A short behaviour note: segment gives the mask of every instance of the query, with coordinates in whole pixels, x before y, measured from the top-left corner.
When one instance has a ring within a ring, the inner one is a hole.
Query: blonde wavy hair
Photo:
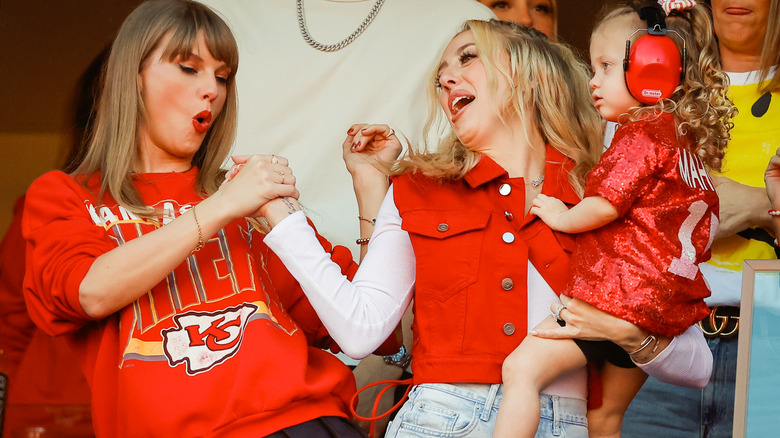
[[[760,82],[765,81],[769,75],[771,69],[774,67],[780,68],[780,0],[771,0],[766,32],[763,40],[760,61]],[[780,92],[780,72],[776,71],[772,80],[762,87],[762,92]]]
[[[238,50],[234,37],[225,22],[206,6],[190,0],[151,0],[142,4],[129,15],[121,27],[111,48],[102,79],[102,89],[97,105],[94,127],[87,142],[87,153],[82,163],[72,172],[72,176],[87,176],[99,173],[101,178],[100,192],[96,195],[100,202],[107,191],[120,205],[141,216],[149,217],[155,214],[143,202],[132,181],[131,171],[137,152],[140,124],[146,116],[139,75],[150,55],[166,37],[171,35],[162,56],[172,61],[178,57],[186,60],[191,54],[199,32],[203,31],[207,47],[214,58],[226,64],[232,70],[227,82],[227,94],[223,109],[215,119],[202,144],[192,160],[192,165],[200,168],[195,189],[205,197],[217,190],[224,174],[220,167],[227,157],[235,136],[237,108],[236,88],[234,80],[238,65]]]
[[[674,11],[665,19],[667,29],[676,31],[677,35],[669,33],[669,37],[674,41],[681,54],[684,40],[687,53],[685,65],[684,79],[670,98],[660,100],[657,104],[633,108],[625,118],[621,118],[621,122],[654,116],[664,112],[673,114],[678,122],[677,130],[680,135],[691,134],[695,140],[690,151],[700,157],[707,167],[714,170],[720,170],[726,147],[730,139],[730,131],[733,127],[732,119],[738,112],[727,95],[729,83],[728,77],[721,69],[717,44],[713,34],[713,25],[709,11],[702,4],[683,12]],[[634,15],[633,23],[638,30],[648,27],[639,17],[635,8],[629,5],[622,5],[605,12],[594,28],[594,35],[603,26],[619,16]],[[639,33],[634,36],[634,40],[643,35]]]
[[[515,116],[532,123],[523,123],[524,127],[537,126],[544,141],[573,161],[575,165],[569,175],[570,184],[579,194],[583,193],[586,175],[598,159],[602,148],[602,122],[593,105],[588,86],[590,68],[565,44],[550,42],[544,34],[514,23],[495,20],[485,21],[469,20],[457,34],[468,31],[473,33],[478,56],[484,65],[489,86],[496,93],[499,75],[508,81],[510,93],[498,97],[503,100],[503,107],[495,110],[504,118]],[[462,144],[451,130],[445,133],[448,122],[444,112],[438,103],[436,81],[438,73],[435,69],[430,75],[427,91],[429,99],[429,113],[421,150],[410,149],[407,156],[396,164],[394,174],[412,171],[442,181],[450,181],[462,178],[476,165],[481,155]],[[530,137],[527,131],[523,135]]]

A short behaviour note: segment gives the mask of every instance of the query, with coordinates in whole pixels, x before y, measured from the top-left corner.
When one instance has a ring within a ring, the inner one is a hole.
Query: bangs
[[[199,8],[191,8],[185,12],[189,16],[173,29],[173,33],[162,56],[171,61],[177,57],[186,59],[190,57],[199,32],[203,30],[206,45],[212,57],[217,60],[226,64],[231,70],[230,78],[234,78],[238,68],[238,51],[236,42],[230,30],[225,23],[220,20],[214,20],[206,11]]]

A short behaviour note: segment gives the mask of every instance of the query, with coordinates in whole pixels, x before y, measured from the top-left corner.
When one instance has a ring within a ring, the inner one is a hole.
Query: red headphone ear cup
[[[655,104],[662,98],[670,97],[680,82],[682,69],[680,52],[672,39],[667,36],[646,34],[631,45],[626,72],[626,83],[631,94],[639,101],[645,104]]]

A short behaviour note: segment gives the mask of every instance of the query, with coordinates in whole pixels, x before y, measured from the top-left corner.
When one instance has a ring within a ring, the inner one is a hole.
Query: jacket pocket
[[[429,295],[436,299],[445,301],[464,288],[476,282],[485,231],[490,217],[490,211],[472,210],[442,211],[418,210],[406,213],[403,217],[402,228],[409,232],[415,254],[417,269],[415,296]]]

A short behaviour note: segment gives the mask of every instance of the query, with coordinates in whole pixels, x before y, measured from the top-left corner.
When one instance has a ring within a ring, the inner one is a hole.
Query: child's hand
[[[568,212],[568,208],[563,202],[556,198],[541,194],[539,194],[533,201],[533,205],[529,211],[529,213],[537,216],[549,226],[556,231],[560,231],[561,224],[563,215]]]

